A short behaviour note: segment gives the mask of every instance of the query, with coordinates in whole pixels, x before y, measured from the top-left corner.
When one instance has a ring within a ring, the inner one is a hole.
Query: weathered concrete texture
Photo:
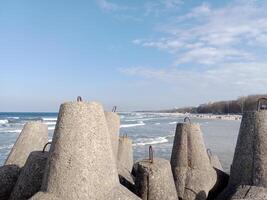
[[[244,185],[238,187],[236,193],[232,196],[231,200],[237,200],[241,199],[248,200],[266,200],[267,198],[267,189],[263,187],[252,186]]]
[[[132,140],[126,136],[120,136],[119,140],[119,144],[117,160],[118,166],[125,168],[129,171],[131,171],[133,166],[133,155]]]
[[[235,192],[237,187],[241,185],[246,185],[262,187],[267,187],[267,123],[267,110],[260,110],[262,111],[246,112],[244,113],[242,119],[241,124],[234,155],[233,162],[231,166],[230,177],[229,183],[225,191],[221,193],[217,199],[220,200],[230,199]]]
[[[114,157],[117,158],[118,150],[119,137],[120,123],[120,119],[119,115],[113,112],[105,112],[105,115],[107,123],[108,128],[110,135],[111,140],[114,154]]]
[[[120,183],[128,189],[134,193],[135,193],[135,185],[134,178],[131,173],[130,171],[129,171],[125,168],[119,167],[118,169],[119,179]]]
[[[19,177],[13,190],[10,196],[9,200],[27,200],[40,190],[43,176],[45,169],[46,164],[48,155],[48,152],[36,151],[30,154],[26,162],[24,167],[21,172]]]
[[[109,133],[103,109],[101,105],[97,103],[75,102],[69,102],[61,105],[57,123],[51,146],[46,171],[43,180],[42,191],[33,196],[31,199],[38,199],[42,200],[51,199],[77,200],[94,199],[106,199],[117,191],[113,188],[122,187],[119,183],[116,165],[116,161],[114,157]],[[129,191],[125,195],[132,195]]]
[[[207,154],[199,124],[187,123],[178,123],[177,125],[172,152],[171,159],[171,165],[175,183],[177,191],[179,197],[187,200],[206,199],[210,190],[214,187],[217,177],[216,171],[214,169],[211,165]]]
[[[220,171],[224,171],[220,161],[217,155],[209,155],[208,154],[211,165],[212,166],[217,169],[222,170]]]
[[[23,167],[29,155],[32,151],[38,151],[42,150],[44,146],[48,141],[48,130],[47,125],[37,121],[33,121],[35,122],[29,122],[25,124],[23,129],[13,147],[5,163],[5,165],[14,164],[20,167]]]
[[[260,110],[262,111],[249,112],[245,112],[243,116],[234,155],[233,162],[231,167],[230,180],[229,185],[251,185],[258,186],[267,187],[267,110]]]
[[[229,175],[226,173],[216,168],[214,168],[217,174],[217,179],[215,184],[211,190],[209,192],[207,200],[213,200],[227,187],[229,179]]]
[[[144,200],[178,200],[177,194],[169,161],[159,158],[155,158],[152,163],[148,160],[143,160],[136,163],[136,175],[135,179],[136,191],[137,195],[141,197]]]
[[[20,169],[18,166],[14,165],[6,165],[0,167],[0,200],[7,200],[9,197],[15,185],[20,173]]]

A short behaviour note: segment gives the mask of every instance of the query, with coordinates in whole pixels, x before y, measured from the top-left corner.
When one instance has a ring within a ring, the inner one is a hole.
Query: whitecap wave
[[[9,121],[5,119],[4,120],[0,120],[0,125],[7,124]]]
[[[177,124],[177,122],[175,121],[173,122],[167,123],[170,124]]]
[[[138,139],[136,143],[133,144],[133,146],[142,146],[156,144],[167,143],[168,141],[167,137],[157,137],[155,138],[148,138]]]
[[[160,123],[155,123],[155,125],[160,125]]]
[[[53,127],[48,127],[48,130],[54,130],[55,128],[55,126],[51,126]]]
[[[124,124],[120,125],[120,128],[127,128],[131,127],[142,126],[147,125],[142,121],[138,122],[140,123],[130,124]]]
[[[19,129],[14,129],[16,130],[5,130],[2,132],[13,133],[19,133],[23,130]]]
[[[44,122],[44,124],[49,125],[56,125],[56,122],[49,121],[51,122]]]
[[[11,149],[13,146],[13,144],[8,144],[10,145],[6,145],[0,146],[0,150],[5,149]]]
[[[57,117],[42,117],[42,120],[45,121],[57,121]]]

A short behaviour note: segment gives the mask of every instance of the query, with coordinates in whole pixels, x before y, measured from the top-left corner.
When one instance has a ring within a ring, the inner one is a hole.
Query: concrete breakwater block
[[[132,140],[128,137],[125,135],[119,137],[119,142],[117,160],[117,164],[119,177],[120,183],[131,191],[134,192],[135,188],[134,183],[134,179],[131,173],[133,165],[133,155]]]
[[[199,124],[188,123],[178,123],[176,129],[173,147],[171,157],[171,165],[173,174],[178,196],[180,198],[188,200],[196,200],[194,199],[202,200],[206,199],[210,190],[214,187],[216,182],[217,176],[216,172],[212,166],[211,166],[209,158],[207,154]]]
[[[48,152],[36,151],[30,154],[22,170],[14,188],[10,196],[9,200],[27,200],[40,190],[43,176],[45,169],[46,164],[48,155]]]
[[[267,189],[263,187],[252,186],[244,185],[243,185],[238,187],[236,192],[235,193],[232,197],[231,200],[263,200],[267,200]]]
[[[238,186],[242,185],[246,185],[262,187],[267,187],[267,128],[267,110],[258,110],[260,111],[246,112],[244,113],[242,119],[239,133],[235,150],[233,161],[231,166],[229,183],[225,191],[220,195],[218,199],[230,199],[233,194]]]
[[[119,183],[116,162],[113,155],[112,146],[106,120],[102,106],[97,103],[89,103],[78,101],[80,102],[70,102],[62,104],[60,108],[58,119],[53,137],[45,173],[42,186],[42,192],[39,192],[30,199],[39,200],[53,199],[76,200],[95,199],[99,200],[109,199],[113,195],[117,195],[122,199],[139,199],[128,191],[124,191]]]
[[[176,190],[169,161],[164,159],[159,158],[155,158],[152,163],[150,159],[140,161],[135,164],[135,171],[136,175],[135,180],[136,190],[136,194],[144,200],[176,200],[178,199]]]
[[[117,161],[119,166],[125,168],[129,171],[131,171],[133,166],[133,155],[132,140],[128,137],[125,135],[119,137],[119,143],[118,152]]]
[[[40,151],[48,141],[48,126],[38,121],[32,121],[34,122],[29,122],[24,125],[23,129],[13,147],[10,153],[5,162],[5,165],[13,164],[19,166],[19,167],[23,167],[29,155],[32,151]]]
[[[0,167],[0,200],[7,200],[9,197],[16,183],[20,173],[21,168],[15,165],[5,165]]]
[[[219,159],[217,155],[214,155],[210,149],[207,149],[207,153],[210,161],[211,166],[213,166],[213,167],[222,171],[223,171],[223,168]]]
[[[114,153],[114,157],[117,158],[118,150],[119,137],[120,123],[120,118],[118,114],[113,112],[105,112],[105,115],[107,123],[108,128],[110,135],[111,140]]]

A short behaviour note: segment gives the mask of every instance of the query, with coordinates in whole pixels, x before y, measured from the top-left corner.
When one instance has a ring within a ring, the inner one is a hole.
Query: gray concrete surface
[[[44,146],[48,141],[48,130],[47,125],[44,124],[38,121],[33,121],[35,122],[29,122],[25,124],[23,129],[16,141],[10,153],[5,162],[5,165],[9,165],[12,164],[19,166],[19,167],[23,167],[29,155],[32,151],[38,151],[42,150]]]
[[[194,199],[202,200],[206,199],[210,190],[214,187],[216,182],[217,176],[215,169],[211,166],[209,158],[207,154],[201,130],[199,124],[187,123],[178,123],[176,129],[174,141],[171,158],[171,165],[175,183],[177,191],[178,197],[188,200],[196,200]]]
[[[115,159],[117,157],[118,151],[119,136],[120,124],[120,117],[117,113],[111,112],[105,112],[105,115],[109,132],[110,134],[114,155]]]
[[[140,161],[135,164],[136,173],[135,182],[136,190],[136,194],[144,200],[176,200],[178,199],[176,190],[170,165],[169,161],[164,159],[158,158],[154,158],[153,163],[150,162],[150,160],[144,160]]]
[[[129,171],[131,171],[133,166],[133,154],[132,141],[129,137],[125,136],[120,136],[119,138],[119,142],[118,151],[117,160],[118,166],[122,168],[126,168]]]
[[[44,200],[49,199],[80,200],[95,199],[99,200],[104,199],[108,199],[113,195],[122,199],[139,199],[127,190],[125,191],[119,183],[118,174],[109,133],[106,120],[102,106],[98,103],[74,102],[69,102],[61,105],[57,123],[51,146],[45,175],[43,179],[42,190],[30,199],[39,199]]]
[[[15,165],[5,165],[0,167],[0,200],[7,200],[9,197],[16,183],[20,173],[21,168]]]
[[[45,167],[47,162],[48,152],[36,151],[30,154],[22,170],[14,188],[10,196],[9,200],[27,200],[40,190],[42,182],[43,175],[45,170]]]

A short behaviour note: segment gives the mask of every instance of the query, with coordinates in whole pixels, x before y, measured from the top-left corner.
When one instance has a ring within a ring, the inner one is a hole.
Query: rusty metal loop
[[[261,109],[261,101],[263,100],[267,101],[267,98],[259,98],[257,104],[257,111],[260,111]]]
[[[77,102],[82,102],[82,97],[80,96],[77,97]]]
[[[48,145],[50,144],[51,146],[52,142],[48,142],[48,144],[47,142],[43,148],[42,152],[44,153],[47,146]]]
[[[116,112],[117,108],[117,106],[115,106],[112,108],[112,112]]]
[[[151,145],[149,147],[149,159],[150,163],[153,163],[154,155],[153,149]]]
[[[191,121],[189,117],[185,117],[184,120],[184,122],[188,122],[191,123]]]
[[[208,148],[206,151],[207,151],[208,156],[212,156],[212,152],[211,149]]]

